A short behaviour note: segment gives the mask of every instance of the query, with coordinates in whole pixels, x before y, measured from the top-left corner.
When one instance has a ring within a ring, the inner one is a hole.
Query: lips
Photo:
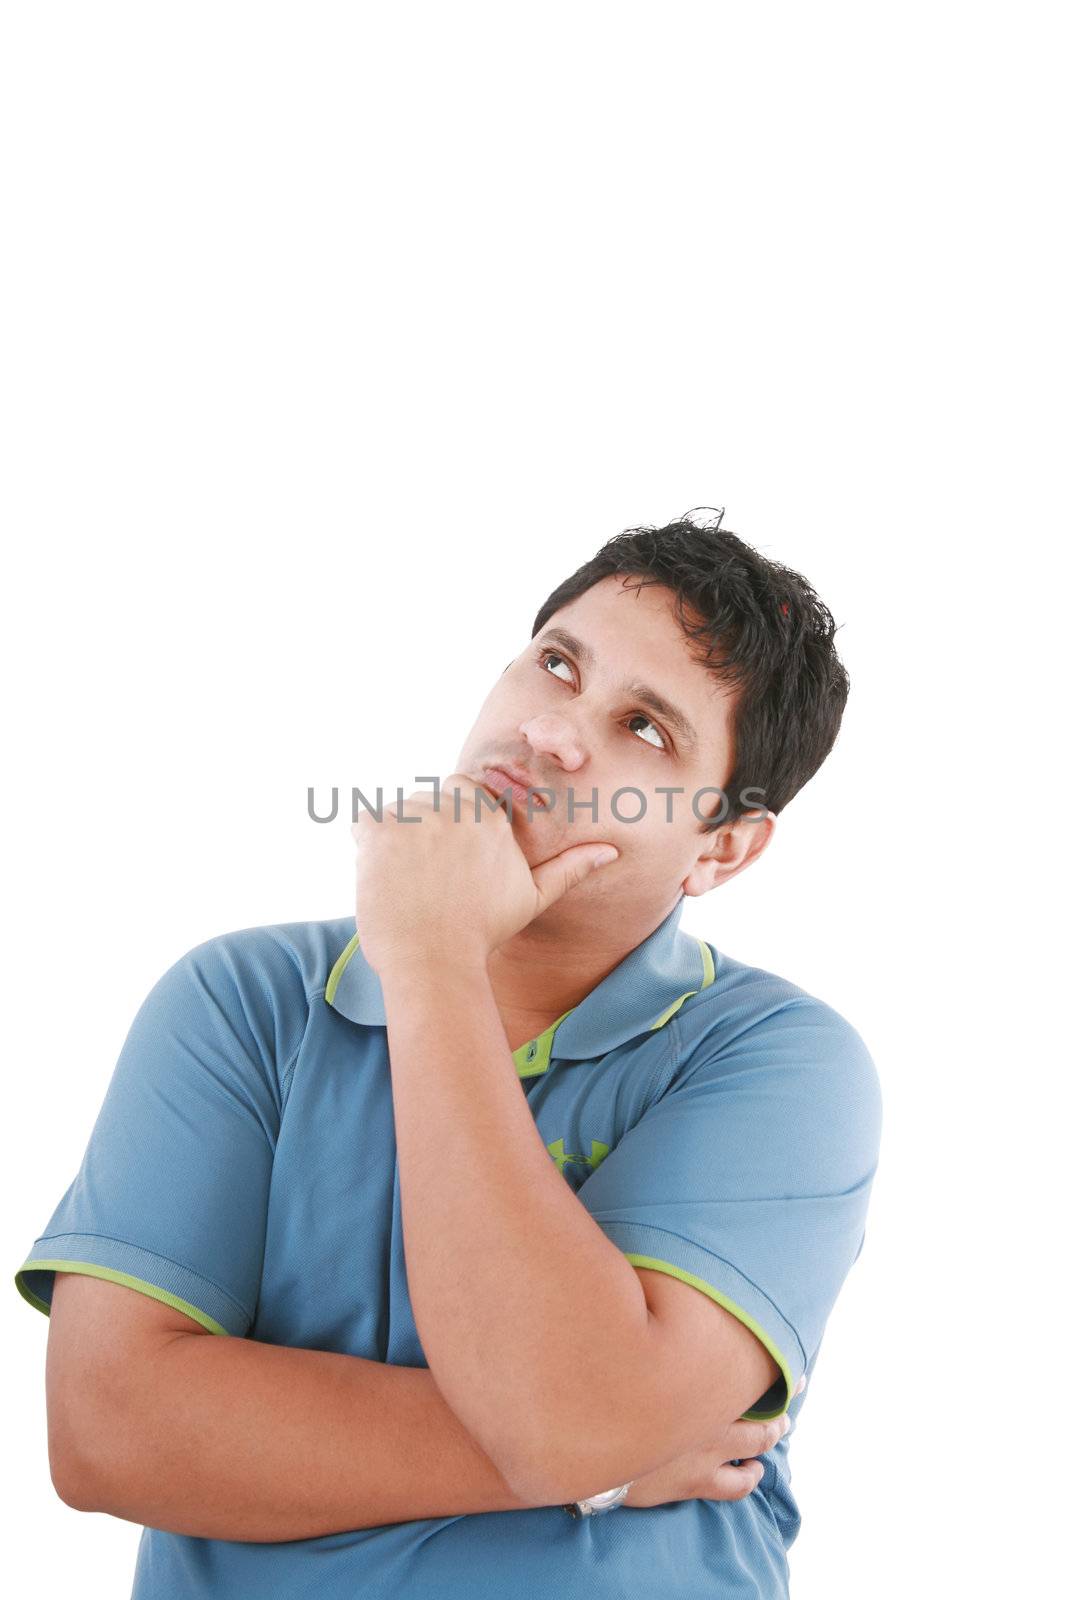
[[[481,781],[485,786],[495,793],[499,800],[504,789],[512,787],[513,801],[521,805],[526,802],[528,791],[537,784],[535,778],[520,766],[502,765],[494,765],[486,768]],[[545,808],[545,800],[539,795],[535,794],[533,798],[535,808]]]

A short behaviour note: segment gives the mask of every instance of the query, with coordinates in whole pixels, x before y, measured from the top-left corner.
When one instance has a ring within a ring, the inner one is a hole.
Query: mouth
[[[513,804],[525,805],[531,788],[535,785],[532,777],[517,770],[491,766],[486,768],[480,780],[481,784],[493,793],[495,798],[500,799],[505,791],[510,788],[512,792]],[[532,796],[534,809],[546,809],[546,802],[542,796],[536,793]]]

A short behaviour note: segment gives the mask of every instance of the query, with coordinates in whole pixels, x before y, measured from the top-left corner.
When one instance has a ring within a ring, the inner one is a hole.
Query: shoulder
[[[877,1088],[878,1078],[874,1060],[859,1030],[836,1008],[782,976],[739,961],[713,948],[715,982],[694,996],[677,1015],[681,1057],[705,1063],[718,1061],[722,1067],[759,1064],[810,1069],[820,1065],[844,1067]]]
[[[332,967],[354,933],[354,919],[350,916],[326,920],[283,923],[248,927],[217,934],[188,949],[162,974],[144,1001],[137,1021],[142,1035],[147,1028],[215,1042],[221,1050],[284,1068],[301,1046],[306,1034],[313,1006],[324,990]]]
[[[351,915],[325,920],[313,920],[253,926],[216,934],[185,952],[171,970],[180,969],[210,975],[248,992],[249,984],[261,994],[291,1004],[309,1003],[326,985],[333,966],[355,933],[354,919]]]
[[[878,1069],[859,1029],[834,1006],[778,974],[739,961],[713,948],[716,980],[681,1008],[677,1018],[678,1038],[674,1083],[711,1083],[724,1093],[734,1090],[749,1104],[765,1130],[777,1119],[797,1137],[818,1132],[822,1144],[831,1133],[871,1153],[877,1150],[882,1123],[882,1100]]]

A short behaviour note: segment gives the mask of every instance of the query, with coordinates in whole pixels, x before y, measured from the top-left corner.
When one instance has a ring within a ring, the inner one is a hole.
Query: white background
[[[615,531],[705,505],[725,507],[724,526],[807,576],[833,611],[853,688],[839,743],[754,868],[686,910],[686,927],[824,997],[861,1031],[879,1066],[885,1104],[883,1151],[863,1252],[834,1310],[790,1459],[805,1524],[791,1553],[794,1600],[1049,1591],[1048,1481],[1057,1464],[1055,1304],[1063,1253],[1050,1228],[1061,1162],[1061,894],[1058,642],[1064,617],[1062,72],[1055,7],[1019,4],[782,5],[184,4],[5,6],[2,62],[2,426],[6,1100],[3,1330],[9,1563],[22,1562],[37,1594],[127,1594],[140,1529],[60,1503],[48,1479],[44,1398],[45,1319],[17,1296],[12,1276],[74,1175],[132,1014],[163,969],[192,944],[234,927],[347,913],[355,856],[347,827],[308,821],[307,785],[413,786],[415,773],[446,773],[493,680],[523,646],[545,595]]]

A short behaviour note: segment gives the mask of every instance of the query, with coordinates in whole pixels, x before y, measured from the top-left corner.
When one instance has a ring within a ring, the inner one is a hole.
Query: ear
[[[708,845],[694,863],[682,885],[683,893],[692,896],[698,896],[723,883],[756,861],[770,843],[777,821],[776,815],[763,810],[747,813],[732,823],[724,824],[712,834],[706,836]]]

